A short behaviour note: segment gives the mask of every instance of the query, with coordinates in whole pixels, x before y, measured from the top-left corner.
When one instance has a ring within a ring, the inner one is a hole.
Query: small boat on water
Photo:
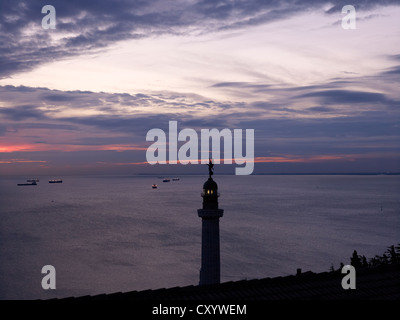
[[[36,181],[33,181],[29,183],[20,183],[16,185],[18,186],[32,186],[33,184],[33,186],[37,185]]]
[[[52,179],[54,180],[49,180],[49,183],[62,183],[63,182],[62,179]]]
[[[163,182],[170,182],[171,180],[167,178],[165,178],[164,177]]]
[[[152,187],[154,189],[156,189],[157,188],[157,184],[153,184]]]
[[[181,179],[179,178],[174,178],[171,180],[175,181],[179,181]]]

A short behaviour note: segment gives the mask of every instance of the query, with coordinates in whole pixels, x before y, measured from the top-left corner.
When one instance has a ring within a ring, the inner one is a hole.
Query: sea
[[[201,188],[209,176],[179,176],[179,181],[164,182],[162,176],[129,175],[123,176],[98,176],[33,177],[17,176],[0,177],[0,299],[14,300],[49,299],[194,285],[198,285],[201,260],[201,221],[196,212],[202,207]],[[299,268],[303,271],[323,272],[340,268],[340,263],[349,264],[353,250],[369,259],[384,253],[388,246],[400,244],[400,175],[260,175],[242,176],[214,175],[220,195],[219,205],[224,211],[220,224],[221,282],[294,275]],[[47,274],[42,272],[43,267],[49,265],[55,268],[55,289],[44,289],[41,282]],[[29,178],[40,178],[36,186],[16,186]],[[62,178],[63,183],[48,183],[53,178]],[[158,184],[158,189],[152,189],[152,184]]]

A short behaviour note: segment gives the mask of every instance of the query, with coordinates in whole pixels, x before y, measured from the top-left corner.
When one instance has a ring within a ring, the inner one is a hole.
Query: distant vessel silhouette
[[[164,177],[163,182],[170,182],[170,179],[166,178],[165,179]]]
[[[171,180],[175,181],[179,181],[181,179],[179,178],[174,178]]]
[[[153,184],[152,187],[154,189],[156,189],[157,188],[157,184]]]
[[[26,186],[37,185],[36,181],[33,181],[29,183],[20,183],[16,185],[18,186]]]
[[[49,183],[62,183],[63,182],[62,179],[52,179],[54,180],[49,180]]]

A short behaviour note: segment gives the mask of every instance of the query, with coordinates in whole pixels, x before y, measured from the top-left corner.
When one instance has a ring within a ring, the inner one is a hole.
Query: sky
[[[226,0],[148,1],[0,0],[0,175],[139,174],[172,174],[207,173],[207,167],[196,164],[148,164],[145,153],[153,142],[145,139],[150,129],[159,128],[168,133],[169,121],[177,121],[178,131],[188,128],[200,133],[201,129],[254,129],[254,173],[349,173],[400,172],[400,3],[396,1],[296,1]],[[356,10],[356,29],[346,29],[341,26],[346,16],[341,9],[346,5],[353,5]],[[55,7],[56,29],[43,29],[42,20],[47,14],[41,11],[46,4]],[[238,164],[229,165],[222,162],[214,168],[217,173],[233,174]]]

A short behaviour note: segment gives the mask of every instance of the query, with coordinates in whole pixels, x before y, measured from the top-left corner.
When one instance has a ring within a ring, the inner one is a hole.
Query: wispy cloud
[[[248,103],[244,102],[223,103],[195,96],[173,93],[135,94],[137,95],[70,91],[63,92],[49,89],[6,86],[0,88],[3,97],[0,102],[9,106],[0,108],[0,115],[4,129],[3,137],[0,136],[1,153],[24,152],[45,152],[49,151],[72,152],[115,151],[119,152],[134,151],[142,153],[135,161],[126,161],[126,163],[142,163],[143,154],[149,144],[145,138],[147,131],[153,128],[160,128],[168,133],[168,120],[178,120],[179,130],[188,127],[197,130],[204,128],[253,128],[256,133],[256,163],[270,163],[274,162],[287,163],[344,160],[349,161],[355,157],[353,152],[356,148],[361,154],[366,155],[380,151],[384,154],[398,151],[400,144],[400,129],[398,122],[399,111],[388,108],[395,103],[384,94],[365,91],[333,90],[320,90],[324,85],[301,88],[291,87],[272,91],[277,97],[275,103],[261,102]],[[273,153],[286,154],[289,149],[291,156],[277,156]],[[82,105],[86,111],[81,113],[75,113]],[[313,99],[319,99],[322,105],[315,105]],[[171,112],[178,106],[179,116]],[[20,104],[30,100],[31,105]],[[248,90],[253,90],[252,86],[246,86]],[[286,97],[278,103],[279,97]],[[377,102],[382,106],[377,109]],[[160,113],[160,108],[166,111]],[[85,113],[90,108],[90,114]]]
[[[0,50],[2,58],[0,62],[0,77],[8,77],[17,72],[26,71],[46,63],[77,55],[100,52],[114,44],[124,40],[152,37],[162,34],[202,34],[221,30],[242,28],[272,22],[315,9],[322,9],[332,2],[311,0],[303,1],[287,0],[276,2],[253,0],[248,1],[234,0],[211,1],[207,0],[189,1],[134,1],[120,0],[111,2],[104,0],[94,1],[84,0],[79,2],[54,0],[52,4],[57,10],[57,32],[48,32],[41,28],[41,9],[46,3],[40,0],[3,0],[1,4],[0,17]],[[377,6],[398,5],[398,1],[392,0],[380,2],[365,0],[357,2],[357,9],[362,10],[373,8]],[[340,12],[341,7],[347,3],[343,1],[336,1],[325,13],[330,14]]]
[[[12,159],[4,160],[0,159],[0,164],[7,164],[24,163],[45,163],[48,161],[41,160],[37,160],[19,159]]]

